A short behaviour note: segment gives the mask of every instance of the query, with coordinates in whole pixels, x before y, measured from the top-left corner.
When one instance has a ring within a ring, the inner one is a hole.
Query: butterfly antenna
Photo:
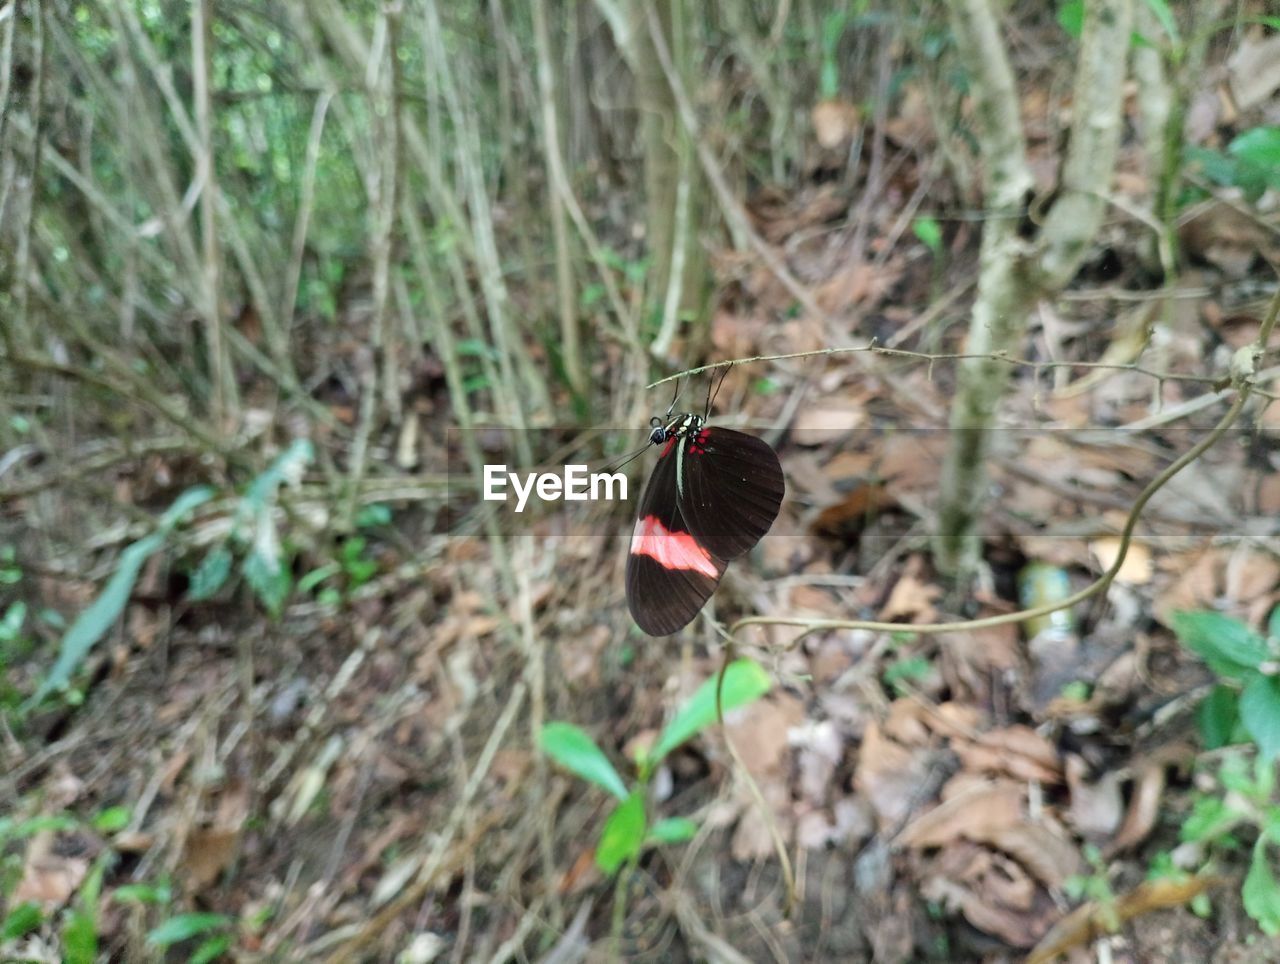
[[[704,418],[709,418],[714,403],[732,365],[723,365],[723,372],[717,382],[714,374],[708,384],[708,396]],[[714,391],[711,389],[714,384]]]
[[[600,471],[615,472],[627,465],[648,450],[651,444],[648,443],[632,453],[623,457],[621,462],[614,465],[606,465]]]
[[[669,418],[674,410],[676,404],[678,400],[680,392],[680,384],[681,380],[678,376],[675,381],[675,392],[671,403],[668,408],[666,415]]]

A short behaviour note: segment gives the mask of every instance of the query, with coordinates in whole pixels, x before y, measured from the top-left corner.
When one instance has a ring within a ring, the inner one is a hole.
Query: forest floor
[[[187,569],[160,553],[144,564],[122,619],[90,656],[75,701],[51,701],[0,732],[6,914],[29,900],[47,923],[0,943],[6,960],[55,960],[59,922],[90,912],[102,948],[127,961],[158,955],[157,926],[191,927],[181,950],[218,937],[236,960],[598,960],[1015,961],[1057,929],[1066,961],[1277,961],[1280,948],[1244,911],[1241,895],[1254,837],[1188,838],[1187,821],[1238,793],[1249,752],[1206,748],[1195,710],[1216,677],[1171,631],[1172,613],[1213,609],[1262,628],[1280,597],[1278,407],[1259,408],[1150,500],[1125,567],[1109,590],[1051,625],[915,636],[910,625],[1015,611],[1036,562],[1050,592],[1084,586],[1113,560],[1126,514],[1144,485],[1213,426],[1225,406],[1211,397],[1234,349],[1255,338],[1280,255],[1275,232],[1227,201],[1206,201],[1181,232],[1187,265],[1174,292],[1150,290],[1144,227],[1116,211],[1091,262],[1059,303],[1043,305],[1003,412],[984,530],[988,578],[972,598],[951,600],[929,562],[930,513],[939,484],[955,363],[921,356],[956,354],[976,271],[978,226],[955,218],[935,247],[915,236],[903,214],[925,197],[944,207],[923,120],[905,109],[888,131],[883,189],[865,205],[833,167],[790,194],[761,192],[748,203],[754,226],[841,326],[795,311],[791,295],[758,257],[720,251],[709,361],[867,343],[918,354],[815,357],[731,368],[716,407],[724,422],[774,433],[789,489],[775,532],[726,575],[713,615],[781,614],[898,621],[903,633],[746,629],[737,648],[769,670],[772,691],[673,754],[654,779],[651,806],[662,816],[692,816],[701,827],[691,842],[646,851],[624,896],[592,863],[609,798],[552,766],[536,749],[541,723],[561,719],[585,728],[620,767],[723,662],[722,638],[705,619],[671,640],[640,636],[622,602],[626,517],[595,519],[617,538],[568,538],[548,516],[538,536],[506,539],[502,560],[483,536],[442,533],[440,498],[385,498],[391,517],[372,516],[349,560],[341,599],[298,596],[272,619],[234,582],[208,600],[190,602]],[[44,486],[37,471],[11,474],[0,545],[15,545],[5,597],[71,615],[85,609],[111,568],[66,568],[64,545],[124,546],[138,527],[85,535],[77,507],[105,486],[147,518],[207,472],[198,460],[145,443],[89,479]],[[422,469],[447,465],[449,415],[437,364],[421,358]],[[359,365],[360,315],[354,310],[343,341],[315,353],[334,369],[319,398],[340,425],[355,418],[339,371]],[[374,484],[397,485],[395,426],[375,438]],[[9,694],[29,695],[47,665],[32,659],[7,667]],[[1136,152],[1123,156],[1119,191],[1147,192]],[[318,423],[309,429],[321,463],[344,458]],[[290,512],[306,514],[306,486],[281,495]],[[776,850],[776,831],[795,871],[789,888]],[[39,652],[50,653],[61,633],[42,627]],[[199,523],[186,560],[200,559]]]

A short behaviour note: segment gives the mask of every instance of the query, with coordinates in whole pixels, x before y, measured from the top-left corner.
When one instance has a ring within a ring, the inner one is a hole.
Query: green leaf
[[[899,659],[885,669],[882,679],[885,685],[893,688],[900,693],[905,692],[905,688],[902,684],[907,684],[924,679],[933,671],[932,663],[925,657],[916,656]]]
[[[77,907],[67,917],[61,933],[63,948],[63,960],[69,964],[94,964],[98,951],[98,905],[104,876],[108,867],[115,859],[115,854],[108,850],[99,856],[80,888]]]
[[[496,362],[501,357],[496,348],[481,340],[472,338],[468,338],[458,341],[455,348],[456,354],[460,357],[483,357]]]
[[[159,520],[159,528],[166,534],[170,532],[184,519],[187,514],[214,497],[216,493],[213,488],[206,486],[197,486],[185,490],[164,513]]]
[[[672,844],[679,843],[689,840],[697,833],[698,827],[696,822],[687,818],[669,818],[659,821],[651,827],[648,836],[648,841],[661,844]]]
[[[98,946],[95,915],[89,909],[79,908],[70,913],[61,931],[61,936],[63,956],[62,960],[68,964],[93,964],[97,956]]]
[[[105,833],[113,833],[122,829],[128,825],[131,815],[129,808],[122,806],[115,806],[104,809],[93,818],[93,826],[98,830]]]
[[[0,822],[0,840],[7,836],[17,839],[22,839],[46,831],[58,832],[77,829],[80,825],[74,817],[64,814],[51,814],[33,817],[11,825]]]
[[[288,596],[292,580],[290,570],[277,558],[271,559],[255,547],[246,558],[242,566],[242,573],[250,587],[272,616],[279,615]]]
[[[721,683],[718,672],[703,683],[665,728],[658,742],[646,759],[647,766],[655,765],[674,749],[717,721],[717,689]],[[753,702],[768,691],[771,683],[767,674],[759,665],[748,659],[741,659],[730,664],[725,670],[720,699],[724,713]]]
[[[1252,673],[1269,655],[1265,641],[1239,620],[1211,611],[1175,612],[1171,620],[1174,631],[1182,643],[1200,656],[1219,677],[1240,679]]]
[[[303,595],[308,594],[327,579],[341,571],[340,564],[332,562],[306,573],[299,579],[296,587],[298,592]]]
[[[637,791],[620,803],[605,823],[596,852],[596,864],[605,874],[614,874],[623,863],[639,853],[645,837],[646,816],[642,791]]]
[[[1280,889],[1271,870],[1267,856],[1265,837],[1260,837],[1255,843],[1250,867],[1241,892],[1245,909],[1265,933],[1272,936],[1280,935]]]
[[[240,510],[241,515],[256,514],[273,503],[282,484],[299,482],[306,467],[314,458],[314,448],[311,442],[305,438],[295,440],[288,448],[274,459],[267,468],[252,481],[241,503]]]
[[[26,617],[27,609],[26,603],[21,600],[15,600],[6,610],[4,616],[0,621],[0,641],[9,642],[17,639]]]
[[[43,918],[41,908],[36,903],[28,901],[11,908],[0,927],[0,942],[16,939],[37,929],[41,925]]]
[[[1180,34],[1173,13],[1165,0],[1146,0],[1147,5],[1166,34],[1174,47],[1179,47],[1181,43]]]
[[[1268,637],[1273,640],[1280,640],[1280,605],[1277,605],[1271,612],[1268,623]]]
[[[914,219],[912,226],[916,237],[936,256],[942,251],[942,233],[941,228],[937,220],[928,216],[924,216]]]
[[[94,646],[116,622],[126,605],[142,566],[165,542],[170,532],[187,512],[213,497],[214,490],[207,487],[198,487],[185,491],[160,519],[158,531],[130,545],[121,553],[116,570],[102,591],[79,616],[62,638],[59,655],[52,669],[23,707],[24,712],[36,706],[54,691],[64,688]]]
[[[1264,760],[1273,762],[1280,753],[1280,679],[1268,676],[1257,676],[1245,686],[1239,701],[1240,718],[1246,730],[1256,743]]]
[[[231,947],[232,937],[228,934],[223,934],[204,941],[190,957],[188,964],[207,964],[224,954]]]
[[[151,884],[143,883],[122,885],[111,892],[112,899],[119,903],[158,904],[167,904],[172,898],[172,892],[170,886],[166,881],[159,884]]]
[[[543,752],[569,771],[598,786],[622,800],[628,799],[628,793],[624,782],[603,752],[585,731],[575,725],[564,722],[550,722],[542,728],[539,740]]]
[[[380,502],[364,506],[357,512],[354,522],[356,527],[361,529],[388,525],[392,519],[392,513],[390,507]]]
[[[193,912],[174,916],[165,921],[147,935],[147,943],[161,947],[167,947],[230,925],[232,919],[224,914],[208,912]]]
[[[1251,199],[1260,196],[1267,187],[1280,187],[1280,127],[1265,127],[1259,126],[1243,132],[1231,141],[1226,151],[1240,163],[1234,181]]]
[[[1079,39],[1083,33],[1084,5],[1083,0],[1068,0],[1059,7],[1057,18],[1057,22],[1071,37]]]
[[[231,571],[232,553],[226,545],[222,544],[212,549],[191,574],[187,597],[193,601],[203,601],[214,596],[225,583]]]
[[[1230,744],[1239,716],[1238,702],[1239,698],[1235,689],[1218,684],[1196,709],[1196,719],[1205,749],[1214,750]]]
[[[1226,805],[1224,801],[1215,797],[1205,797],[1196,801],[1191,813],[1183,824],[1180,831],[1180,839],[1185,842],[1210,842],[1228,833],[1244,819],[1244,815]]]

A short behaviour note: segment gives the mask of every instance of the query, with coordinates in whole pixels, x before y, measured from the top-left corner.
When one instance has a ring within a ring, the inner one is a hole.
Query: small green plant
[[[646,805],[649,781],[660,763],[674,750],[717,721],[717,691],[720,687],[720,705],[724,712],[749,704],[770,690],[770,678],[758,664],[745,659],[732,662],[725,670],[722,688],[718,674],[705,681],[665,727],[655,744],[635,760],[636,778],[633,787],[626,783],[601,749],[582,728],[567,722],[546,723],[540,735],[540,748],[561,766],[614,796],[619,801],[603,825],[595,853],[597,866],[610,876],[635,861],[647,846],[685,842],[695,834],[698,826],[689,818],[676,817],[652,821]]]
[[[328,606],[337,606],[351,593],[368,583],[378,572],[378,562],[371,556],[367,536],[355,534],[341,542],[335,559],[310,571],[298,580],[297,591],[301,594],[315,593],[317,601]],[[354,521],[358,529],[366,529],[387,525],[391,518],[390,510],[384,505],[376,504],[362,508]]]
[[[116,622],[125,609],[134,585],[145,562],[166,544],[174,530],[187,514],[211,498],[215,492],[207,487],[194,487],[181,494],[159,520],[156,531],[129,545],[120,555],[115,571],[101,592],[75,620],[62,638],[57,660],[34,694],[22,707],[24,711],[36,706],[48,696],[59,690],[69,690],[72,677],[96,644]],[[80,695],[72,690],[67,697],[73,702],[78,702]]]
[[[56,916],[47,917],[37,902],[10,903],[0,922],[0,959],[9,960],[6,944],[43,929],[48,940],[56,931],[61,960],[73,964],[92,964],[99,956],[99,940],[105,876],[118,859],[118,852],[108,844],[100,853],[77,888],[69,905]],[[86,818],[69,812],[39,815],[26,818],[0,817],[0,853],[6,856],[0,864],[0,894],[10,901],[22,872],[23,859],[17,849],[9,847],[38,835],[70,832],[98,834],[105,838],[125,828],[131,820],[132,812],[125,806],[109,806]],[[125,885],[110,891],[108,899],[120,904],[167,904],[172,897],[168,882],[157,885],[142,883]]]
[[[1096,908],[1101,923],[1110,931],[1119,931],[1120,919],[1116,910],[1116,895],[1109,879],[1107,864],[1096,846],[1088,844],[1084,846],[1083,854],[1090,867],[1090,873],[1069,875],[1063,883],[1064,893],[1074,901],[1092,901]]]
[[[23,571],[16,559],[16,548],[10,544],[0,545],[0,586],[17,584],[23,577]]]
[[[1206,861],[1205,869],[1210,869],[1216,853],[1237,852],[1248,846],[1243,838],[1245,834],[1254,835],[1248,870],[1241,893],[1245,910],[1266,934],[1274,936],[1280,934],[1280,887],[1271,868],[1275,858],[1268,848],[1280,844],[1280,808],[1274,804],[1275,763],[1258,755],[1250,759],[1240,752],[1228,752],[1223,758],[1216,777],[1223,790],[1218,794],[1206,793],[1198,797],[1180,832],[1183,842],[1197,847]]]
[[[147,934],[148,945],[164,950],[177,944],[198,939],[200,941],[187,959],[189,964],[207,964],[222,955],[231,947],[234,937],[233,919],[225,914],[206,912],[192,912],[171,916]]]
[[[1181,643],[1200,656],[1221,682],[1198,707],[1198,723],[1207,748],[1216,749],[1247,737],[1256,743],[1263,759],[1271,764],[1280,753],[1280,671],[1280,606],[1271,613],[1267,636],[1260,635],[1242,621],[1211,611],[1180,612],[1173,615],[1172,626]]]
[[[188,598],[194,601],[208,600],[221,589],[231,574],[235,557],[240,555],[240,572],[246,583],[269,613],[278,616],[294,586],[289,555],[285,550],[277,526],[275,510],[281,485],[297,481],[315,454],[310,440],[298,439],[252,481],[236,508],[231,529],[226,538],[211,548],[199,565],[191,572]]]
[[[26,655],[31,650],[31,641],[24,631],[27,612],[26,603],[21,600],[15,600],[4,611],[0,618],[0,708],[14,708],[22,701],[18,691],[9,680],[7,672],[8,667]]]
[[[933,665],[927,658],[920,656],[907,656],[898,659],[887,667],[882,674],[882,681],[885,686],[891,688],[897,696],[901,696],[911,691],[915,685],[927,678],[933,671]]]
[[[1169,851],[1160,851],[1154,856],[1147,869],[1146,879],[1150,881],[1168,881],[1176,885],[1185,885],[1192,880],[1192,874],[1176,865],[1174,855]],[[1203,889],[1189,900],[1188,905],[1192,912],[1204,919],[1208,919],[1212,913],[1212,906],[1209,893]]]
[[[1194,168],[1198,168],[1206,180],[1214,184],[1239,188],[1249,202],[1256,202],[1268,188],[1280,189],[1280,127],[1258,126],[1242,132],[1229,143],[1224,152],[1202,147],[1187,147],[1185,160]],[[1187,200],[1197,200],[1201,195],[1193,195]]]
[[[1206,748],[1218,749],[1252,741],[1258,750],[1251,760],[1243,750],[1224,753],[1217,775],[1222,793],[1200,795],[1181,830],[1182,840],[1205,851],[1241,849],[1241,831],[1254,835],[1249,869],[1241,891],[1246,911],[1268,935],[1280,935],[1280,886],[1275,878],[1269,846],[1280,845],[1280,807],[1275,804],[1276,762],[1280,749],[1280,606],[1271,613],[1266,637],[1239,620],[1211,611],[1180,612],[1173,615],[1172,625],[1180,641],[1203,659],[1220,681],[1197,708],[1197,723]]]

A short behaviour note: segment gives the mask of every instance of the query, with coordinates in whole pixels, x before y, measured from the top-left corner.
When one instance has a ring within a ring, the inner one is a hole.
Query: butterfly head
[[[660,418],[656,416],[650,419],[651,432],[649,438],[651,444],[662,444],[673,438],[682,438],[697,432],[703,424],[704,420],[702,416],[692,413],[683,413],[670,418],[665,422]]]

